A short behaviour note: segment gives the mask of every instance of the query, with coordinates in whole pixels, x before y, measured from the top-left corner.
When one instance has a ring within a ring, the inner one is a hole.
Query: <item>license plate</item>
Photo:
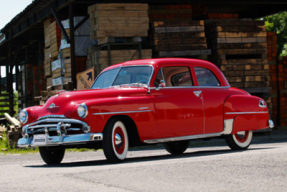
[[[47,136],[45,134],[42,134],[38,135],[34,135],[33,141],[33,145],[46,145],[47,143]]]

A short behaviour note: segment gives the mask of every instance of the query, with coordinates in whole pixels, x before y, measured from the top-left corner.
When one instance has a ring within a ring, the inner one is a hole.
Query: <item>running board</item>
[[[213,137],[217,137],[225,134],[222,132],[219,133],[214,133],[208,134],[196,135],[186,136],[176,137],[166,138],[158,139],[148,140],[144,140],[144,143],[151,144],[159,143],[170,142],[177,141],[188,140],[199,139]]]

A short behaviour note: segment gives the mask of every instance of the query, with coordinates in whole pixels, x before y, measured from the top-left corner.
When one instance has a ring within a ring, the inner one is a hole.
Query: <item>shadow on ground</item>
[[[139,162],[160,161],[174,159],[187,158],[191,158],[208,156],[226,154],[239,153],[243,153],[247,151],[243,150],[233,151],[229,149],[225,149],[223,150],[207,150],[201,151],[187,152],[183,154],[179,155],[172,155],[168,154],[164,155],[160,155],[144,157],[130,157],[126,159],[122,162],[119,164],[139,163]],[[49,168],[53,167],[62,168],[72,167],[93,166],[99,166],[112,165],[106,160],[96,160],[94,161],[81,161],[65,163],[62,163],[58,165],[32,165],[26,166],[24,167],[35,168]],[[268,147],[266,148],[262,148],[248,149],[248,151],[267,149],[274,149],[274,147]]]

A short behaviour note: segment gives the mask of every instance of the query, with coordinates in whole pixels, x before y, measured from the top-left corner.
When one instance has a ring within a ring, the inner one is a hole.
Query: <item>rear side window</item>
[[[220,86],[220,84],[218,80],[214,74],[211,70],[205,68],[195,67],[195,71],[197,79],[199,86]]]

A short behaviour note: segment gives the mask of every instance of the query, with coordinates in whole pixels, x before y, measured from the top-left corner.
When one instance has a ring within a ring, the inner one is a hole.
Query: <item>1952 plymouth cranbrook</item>
[[[242,90],[230,87],[222,72],[213,64],[207,61],[192,59],[166,58],[164,59],[151,59],[130,61],[108,67],[97,77],[90,90],[65,92],[61,92],[50,98],[44,106],[37,106],[26,108],[19,113],[19,118],[23,125],[22,133],[23,137],[18,142],[18,147],[39,147],[42,159],[48,164],[56,164],[62,161],[66,148],[92,148],[97,149],[102,148],[108,161],[114,163],[125,159],[129,147],[150,144],[163,143],[166,150],[172,154],[181,154],[188,148],[189,140],[216,137],[223,137],[230,148],[234,150],[247,149],[251,142],[254,130],[273,128],[273,122],[269,118],[269,114],[265,101],[258,97],[253,96]]]

